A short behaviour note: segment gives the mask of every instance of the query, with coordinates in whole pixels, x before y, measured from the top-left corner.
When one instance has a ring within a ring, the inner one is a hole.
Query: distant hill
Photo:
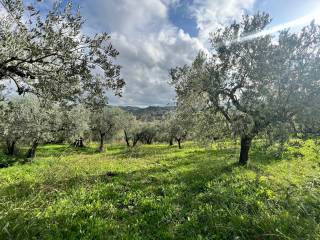
[[[134,107],[130,106],[127,106],[123,107],[119,107],[122,109],[126,111],[131,113],[137,117],[137,119],[141,120],[148,121],[156,119],[160,119],[167,113],[175,109],[175,107],[173,106],[167,106],[163,107],[157,106],[150,106],[146,108]]]

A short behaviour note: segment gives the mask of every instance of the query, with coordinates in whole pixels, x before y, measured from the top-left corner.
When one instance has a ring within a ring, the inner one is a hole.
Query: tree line
[[[181,149],[181,142],[187,137],[187,133],[180,121],[173,112],[167,113],[161,120],[157,120],[145,122],[137,119],[134,115],[117,107],[106,106],[102,109],[92,109],[82,105],[66,106],[56,103],[52,104],[48,104],[31,95],[28,96],[11,98],[1,102],[0,129],[0,137],[5,146],[4,150],[7,155],[19,155],[18,146],[30,146],[25,156],[28,159],[35,157],[37,147],[41,144],[53,143],[68,144],[78,147],[85,147],[87,142],[95,141],[99,143],[98,151],[101,152],[105,151],[105,141],[111,140],[120,136],[128,147],[135,147],[138,143],[147,144],[151,144],[156,141],[159,142],[168,142],[171,146],[175,140]]]

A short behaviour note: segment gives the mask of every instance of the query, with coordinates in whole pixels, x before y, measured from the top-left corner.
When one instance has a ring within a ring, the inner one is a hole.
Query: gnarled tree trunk
[[[15,145],[16,145],[16,141],[11,141],[7,140],[6,143],[6,153],[7,155],[12,156],[16,154],[16,150]]]
[[[31,148],[29,149],[26,155],[26,158],[34,158],[36,154],[36,150],[38,146],[38,142],[36,139],[32,144]]]
[[[248,163],[249,159],[249,153],[252,141],[253,138],[249,136],[242,136],[241,139],[241,146],[239,162],[240,165],[246,165]]]
[[[104,133],[100,133],[100,139],[99,152],[104,152],[105,148],[104,146],[104,142],[105,134]]]

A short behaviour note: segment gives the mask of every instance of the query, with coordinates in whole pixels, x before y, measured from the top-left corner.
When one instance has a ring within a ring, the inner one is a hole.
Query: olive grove
[[[12,155],[17,154],[17,143],[29,147],[25,157],[34,158],[38,144],[49,143],[68,143],[78,147],[85,147],[84,141],[98,140],[100,153],[105,150],[105,141],[110,140],[120,133],[128,147],[135,147],[138,143],[149,144],[156,142],[168,142],[170,146],[176,141],[180,149],[183,141],[188,139],[195,140],[208,144],[219,139],[234,137],[240,137],[240,150],[239,163],[243,165],[248,163],[251,144],[255,138],[267,137],[271,145],[276,140],[282,145],[292,135],[320,134],[320,114],[318,105],[320,93],[320,26],[313,22],[299,31],[284,30],[273,35],[265,31],[271,22],[271,17],[265,13],[258,13],[252,16],[246,15],[238,22],[234,22],[213,32],[210,37],[210,53],[199,52],[192,64],[174,68],[170,72],[170,83],[176,90],[176,106],[161,119],[156,119],[157,114],[141,119],[117,107],[108,106],[107,92],[121,97],[125,83],[120,74],[121,67],[117,64],[116,59],[119,53],[112,45],[110,35],[103,33],[92,35],[85,34],[83,30],[84,19],[72,1],[64,2],[56,1],[50,9],[45,9],[42,1],[36,1],[33,5],[21,0],[1,0],[5,13],[0,16],[0,136],[7,154]],[[11,85],[15,86],[16,94],[7,98],[1,93]]]

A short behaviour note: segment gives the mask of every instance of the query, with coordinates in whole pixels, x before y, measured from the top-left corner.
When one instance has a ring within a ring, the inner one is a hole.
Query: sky
[[[84,32],[88,34],[107,32],[112,36],[111,42],[120,53],[117,61],[122,67],[122,76],[126,82],[126,86],[123,92],[123,97],[119,98],[109,94],[109,103],[113,105],[134,106],[146,107],[151,105],[164,106],[174,104],[174,89],[168,84],[169,78],[169,70],[174,67],[190,64],[200,50],[207,52],[210,48],[208,41],[210,32],[232,21],[240,18],[243,13],[253,14],[258,11],[268,12],[274,18],[270,28],[278,29],[277,26],[292,26],[287,23],[311,14],[320,16],[320,0],[74,0],[80,7],[82,14],[86,20]]]

